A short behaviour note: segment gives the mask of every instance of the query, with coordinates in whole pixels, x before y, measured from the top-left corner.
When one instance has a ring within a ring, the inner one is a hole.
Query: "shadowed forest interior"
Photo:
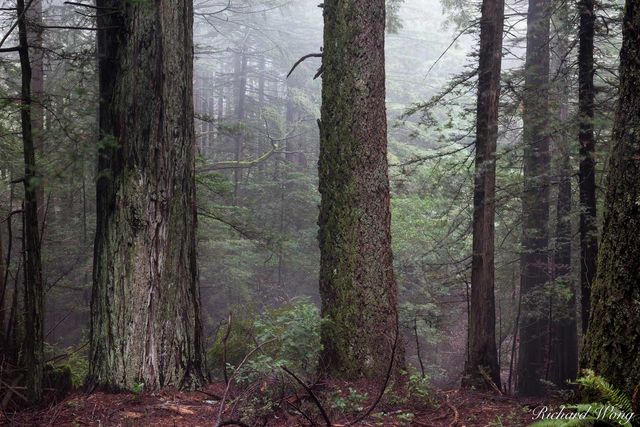
[[[640,16],[640,2],[633,0],[238,0],[0,0],[0,424],[18,425],[459,426],[637,426],[640,407]]]

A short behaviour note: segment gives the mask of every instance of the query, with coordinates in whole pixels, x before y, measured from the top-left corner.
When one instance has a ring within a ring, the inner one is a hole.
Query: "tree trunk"
[[[241,51],[236,54],[236,58],[234,74],[237,87],[237,102],[235,112],[237,123],[234,139],[234,161],[238,162],[242,159],[243,141],[245,132],[244,128],[246,117],[246,97],[247,75],[247,57],[244,46]],[[242,178],[242,168],[234,168],[234,200],[237,200],[239,194],[240,182]]]
[[[385,0],[329,0],[324,2],[324,39],[322,100],[320,134],[319,187],[321,195],[319,240],[321,253],[320,288],[322,303],[322,316],[327,322],[323,325],[321,367],[324,374],[346,378],[367,377],[377,379],[385,376],[395,347],[396,368],[403,362],[403,342],[398,336],[397,292],[393,269],[390,230],[390,194],[388,174],[386,129],[384,37],[385,33]]]
[[[497,386],[501,384],[495,337],[494,258],[495,214],[495,157],[497,140],[504,11],[504,0],[484,0],[482,7],[480,42],[478,94],[476,133],[476,156],[474,198],[472,274],[471,279],[471,300],[469,322],[469,339],[468,360],[466,360],[464,385],[488,388],[482,373],[488,375]]]
[[[569,381],[575,381],[578,370],[578,353],[576,287],[573,279],[571,262],[572,242],[572,171],[570,151],[570,123],[569,119],[570,73],[567,63],[570,47],[566,28],[571,28],[567,4],[556,9],[554,19],[555,33],[553,47],[555,52],[552,67],[555,78],[554,93],[554,115],[558,115],[554,143],[556,156],[557,184],[555,243],[552,273],[553,292],[550,297],[551,311],[550,325],[551,331],[550,339],[548,380],[560,387],[566,388]]]
[[[40,236],[38,220],[38,201],[37,194],[40,183],[36,165],[34,140],[32,131],[31,110],[31,82],[32,78],[27,35],[28,31],[27,24],[24,14],[25,6],[24,0],[17,0],[18,29],[19,33],[19,52],[22,78],[21,91],[22,104],[21,113],[21,119],[25,172],[24,179],[25,196],[24,203],[24,259],[24,318],[25,330],[23,354],[27,373],[26,380],[28,397],[31,403],[37,403],[42,398],[44,298],[40,246]]]
[[[44,150],[44,59],[42,31],[42,0],[32,0],[30,5],[25,15],[27,19],[27,41],[30,49],[31,79],[31,114],[32,136],[35,149],[38,157],[43,158]],[[37,190],[39,220],[42,228],[45,228],[44,208],[44,184],[41,182]]]
[[[170,385],[185,388],[195,387],[204,382],[198,278],[196,263],[196,223],[194,167],[195,149],[193,116],[192,59],[192,1],[122,2],[114,0],[98,0],[98,46],[100,93],[100,143],[97,190],[97,224],[94,254],[94,279],[91,309],[91,339],[89,385],[113,389],[130,389],[142,382],[148,391]]]
[[[585,342],[584,354],[587,365],[608,379],[612,384],[630,395],[640,384],[640,329],[638,325],[638,302],[640,298],[640,240],[637,236],[640,225],[640,96],[637,83],[640,79],[640,46],[637,41],[640,37],[640,2],[627,0],[623,24],[623,43],[620,58],[620,83],[619,102],[613,130],[613,149],[607,182],[605,203],[606,209],[596,280],[592,289],[592,304],[591,318],[599,320],[590,323]]]
[[[524,186],[522,198],[523,208],[523,228],[521,266],[521,290],[523,299],[518,370],[518,392],[523,395],[536,395],[543,393],[541,379],[545,377],[545,370],[548,340],[547,327],[548,299],[546,295],[546,287],[549,277],[548,237],[549,203],[549,171],[550,167],[548,122],[549,118],[549,56],[550,0],[530,0],[527,22],[527,44],[525,74],[523,131],[524,145]]]
[[[595,23],[594,0],[580,0],[579,5],[580,15],[579,44],[579,54],[578,58],[579,70],[579,143],[580,165],[579,172],[580,206],[580,256],[581,310],[582,330],[585,334],[588,326],[590,306],[590,289],[596,276],[598,245],[598,236],[596,206],[595,157],[594,118],[594,27]]]

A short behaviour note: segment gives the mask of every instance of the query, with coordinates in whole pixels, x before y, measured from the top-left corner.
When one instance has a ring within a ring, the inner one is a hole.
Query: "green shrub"
[[[245,319],[234,319],[227,343],[227,363],[229,375],[252,350],[260,346],[238,371],[236,380],[240,383],[250,383],[264,377],[283,374],[280,367],[285,365],[304,378],[310,378],[316,371],[321,347],[320,334],[320,316],[318,308],[306,299],[299,299],[288,305],[267,311],[255,320]],[[227,328],[221,328],[217,335],[215,344],[209,351],[208,356],[215,375],[216,369],[221,373],[223,346],[223,339]]]

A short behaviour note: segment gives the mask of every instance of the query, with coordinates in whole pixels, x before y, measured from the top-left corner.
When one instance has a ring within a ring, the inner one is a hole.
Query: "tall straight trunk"
[[[619,101],[613,131],[613,148],[607,180],[605,204],[606,208],[598,265],[597,276],[592,289],[592,303],[591,318],[598,320],[590,323],[586,338],[584,352],[586,365],[607,378],[612,384],[630,395],[640,386],[640,329],[638,325],[638,302],[640,298],[640,240],[637,236],[640,225],[640,94],[637,87],[640,80],[640,46],[637,41],[640,37],[640,2],[627,0],[623,23],[623,43],[620,58],[620,78]]]
[[[384,376],[389,365],[394,347],[398,367],[403,359],[403,345],[398,333],[397,291],[393,268],[390,229],[390,192],[388,175],[385,98],[385,61],[384,56],[385,0],[329,0],[324,2],[324,38],[322,99],[320,133],[319,188],[321,195],[319,222],[319,241],[321,254],[320,277],[320,291],[322,302],[322,317],[327,320],[322,329],[322,343],[321,368],[324,374],[344,378],[367,377],[376,379]]]
[[[243,128],[246,118],[247,61],[247,57],[244,46],[241,51],[236,54],[234,75],[236,84],[236,101],[235,112],[237,123],[236,133],[234,137],[234,159],[237,163],[241,160],[242,156],[244,131]],[[238,198],[240,183],[242,176],[242,172],[241,168],[235,168],[234,173],[234,198]]]
[[[550,0],[530,0],[527,21],[527,43],[525,73],[523,130],[524,146],[524,187],[522,196],[523,212],[523,226],[521,265],[521,289],[523,301],[520,329],[520,341],[518,371],[518,392],[523,395],[537,395],[543,392],[541,379],[545,377],[548,334],[546,285],[549,279],[549,258],[548,254],[549,236],[548,224],[549,216],[549,173],[550,167],[548,122],[549,118],[549,60]]]
[[[504,11],[504,0],[484,0],[482,7],[480,42],[478,96],[476,126],[476,153],[473,228],[473,248],[469,326],[469,340],[468,357],[465,368],[465,385],[488,387],[482,375],[488,375],[495,384],[501,385],[495,335],[494,259],[495,219],[495,159],[497,140]]]
[[[564,28],[570,28],[569,19],[568,4],[556,9],[554,19],[554,28],[558,28],[553,36],[555,53],[552,66],[555,79],[553,102],[558,131],[554,133],[554,147],[556,155],[557,187],[555,241],[551,279],[555,290],[550,296],[551,330],[548,369],[548,380],[561,387],[566,387],[568,381],[575,381],[578,370],[578,352],[576,288],[572,273],[571,259],[572,247],[572,224],[571,220],[572,204],[572,168],[571,164],[569,120],[570,74],[567,63],[569,55],[569,41]]]
[[[38,220],[38,201],[37,194],[39,185],[31,116],[31,66],[29,56],[27,23],[24,16],[25,6],[24,0],[17,0],[18,29],[19,33],[19,52],[22,78],[21,89],[22,106],[21,111],[21,119],[25,172],[23,183],[25,191],[24,208],[24,317],[25,330],[23,354],[27,373],[26,379],[28,399],[33,403],[38,402],[42,396],[44,299],[40,245],[40,236]]]
[[[44,109],[43,105],[44,99],[44,58],[42,28],[42,0],[32,0],[30,5],[25,15],[27,19],[27,41],[30,49],[31,79],[31,112],[32,136],[36,153],[40,158],[44,158]],[[42,181],[37,189],[39,220],[43,228],[45,227],[44,220],[44,187]]]
[[[580,16],[578,61],[579,67],[579,150],[580,158],[579,179],[580,201],[580,261],[581,308],[582,332],[586,333],[589,317],[591,287],[596,276],[598,245],[598,235],[596,207],[595,155],[594,118],[594,100],[595,96],[594,83],[594,37],[595,15],[594,8],[595,0],[580,0],[579,5]]]
[[[98,46],[100,93],[100,143],[97,190],[97,223],[94,256],[94,271],[91,313],[89,385],[113,389],[130,389],[139,383],[152,390],[171,385],[184,388],[196,387],[204,381],[198,278],[196,261],[195,156],[192,74],[192,30],[193,10],[191,1],[122,2],[114,0],[98,0]]]

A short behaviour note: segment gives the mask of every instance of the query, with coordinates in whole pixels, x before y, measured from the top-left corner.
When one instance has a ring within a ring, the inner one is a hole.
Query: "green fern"
[[[598,400],[599,402],[608,403],[624,412],[632,412],[632,403],[628,396],[608,383],[603,377],[596,375],[590,368],[583,371],[584,375],[576,380],[576,383],[583,387],[587,391],[593,391],[600,394],[602,400]]]
[[[530,425],[530,427],[588,427],[593,426],[597,423],[601,426],[607,425],[618,427],[633,427],[631,420],[627,420],[628,416],[632,413],[632,404],[629,398],[625,394],[608,383],[604,378],[597,375],[591,370],[583,370],[583,376],[576,380],[575,384],[579,385],[584,393],[596,396],[597,402],[578,404],[564,407],[576,414],[575,419],[566,420],[562,419],[549,419],[540,421]]]

